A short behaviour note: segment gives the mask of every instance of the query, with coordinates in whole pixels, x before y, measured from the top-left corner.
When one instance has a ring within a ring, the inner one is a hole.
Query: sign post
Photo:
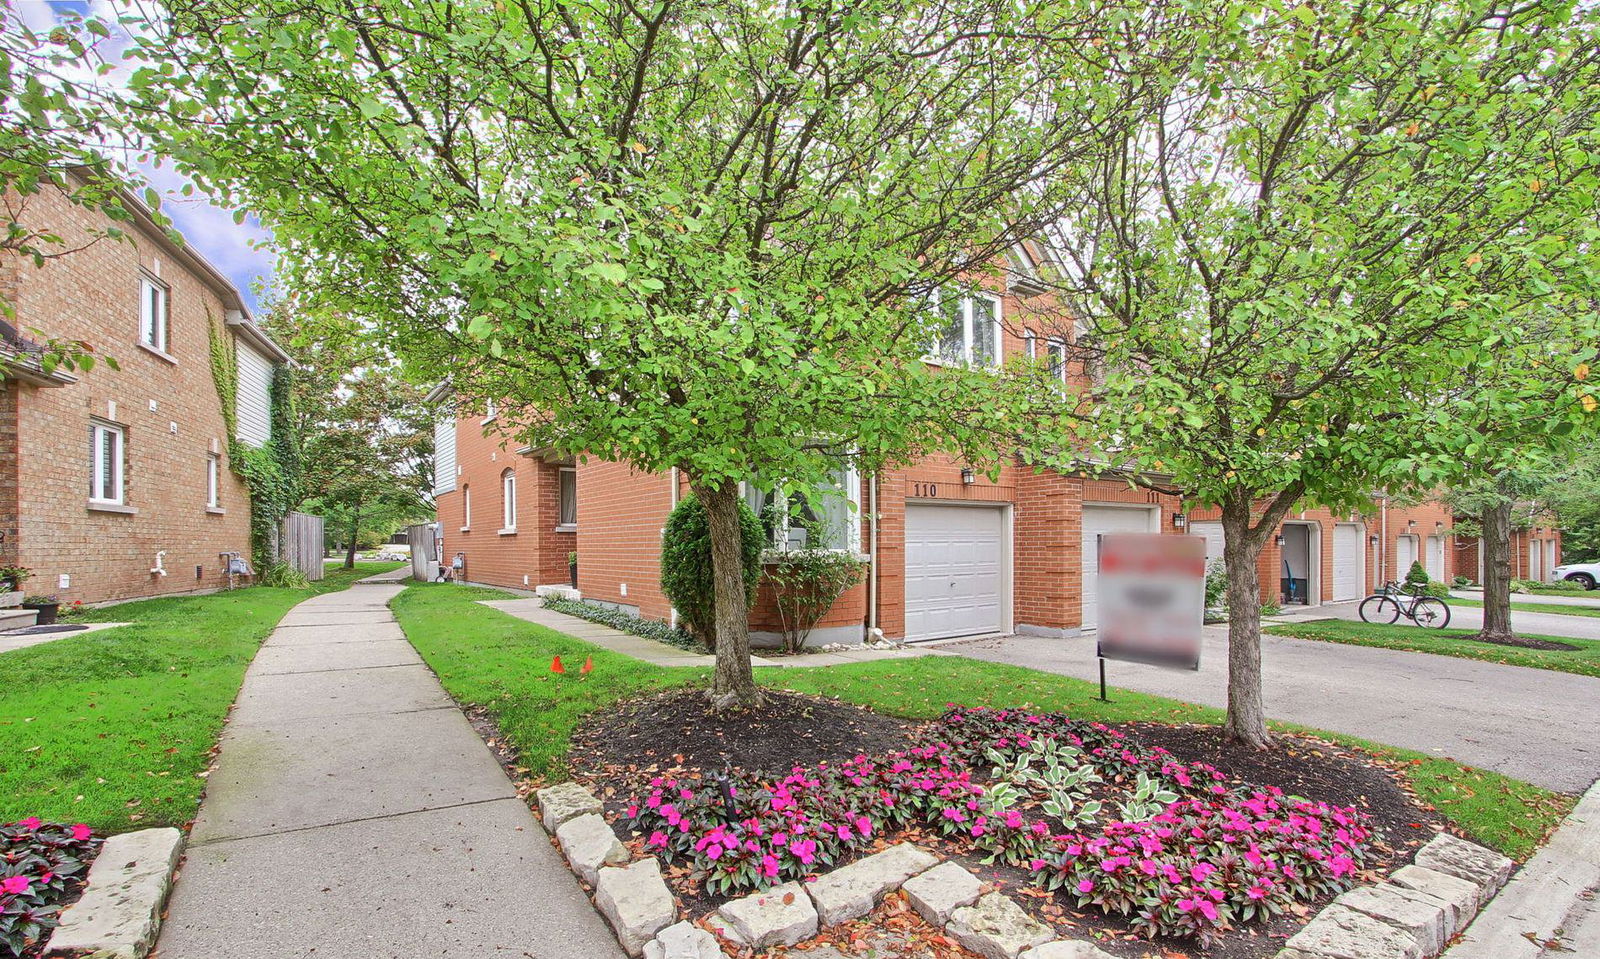
[[[1100,617],[1097,639],[1100,660],[1101,700],[1106,700],[1105,660],[1110,659],[1193,670],[1199,670],[1204,609],[1205,542],[1201,537],[1152,534],[1108,534],[1100,540],[1098,589]]]

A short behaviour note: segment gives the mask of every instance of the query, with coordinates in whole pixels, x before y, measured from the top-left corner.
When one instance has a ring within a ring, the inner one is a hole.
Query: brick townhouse
[[[175,243],[131,194],[123,199],[135,222],[121,225],[129,240],[91,239],[110,221],[52,191],[23,199],[9,195],[6,205],[26,223],[60,233],[69,248],[88,245],[38,266],[12,256],[0,261],[0,293],[15,309],[3,332],[4,381],[0,391],[0,562],[32,568],[27,593],[56,595],[64,602],[97,602],[218,588],[227,582],[223,554],[249,554],[250,501],[243,482],[229,469],[227,428],[213,375],[210,342],[213,331],[233,353],[238,370],[236,404],[238,440],[259,447],[270,435],[270,387],[275,367],[289,359],[252,321],[238,290],[190,245]],[[44,373],[38,362],[35,329],[50,337],[85,340],[121,367],[97,365],[90,371]]]
[[[1178,499],[1110,479],[1095,479],[1007,464],[993,481],[948,457],[933,456],[871,477],[842,468],[835,485],[856,508],[831,506],[832,547],[857,552],[870,563],[866,578],[837,602],[812,634],[811,642],[858,641],[875,629],[894,639],[923,640],[1011,632],[1068,638],[1095,627],[1096,616],[1098,537],[1112,532],[1152,532],[1204,536],[1210,555],[1221,556],[1221,532],[1214,513],[1184,511]],[[646,475],[614,461],[553,461],[515,442],[510,414],[482,408],[459,409],[444,385],[433,394],[442,410],[436,429],[435,497],[445,560],[461,553],[467,581],[516,588],[566,583],[568,553],[578,555],[577,588],[582,597],[650,618],[671,619],[674,611],[660,589],[659,548],[667,516],[687,487],[676,471]],[[1442,580],[1472,566],[1449,531],[1451,520],[1436,503],[1405,510],[1379,499],[1366,520],[1308,510],[1287,521],[1259,560],[1264,600],[1313,603],[1358,597],[1381,581],[1403,577],[1412,557],[1423,557]],[[1070,389],[1084,378],[1040,322],[1034,329],[1026,300],[1042,288],[1029,283],[1029,251],[1021,248],[1010,265],[1006,290],[965,300],[936,352],[952,360],[997,364],[1020,354],[1052,365]],[[775,644],[779,628],[770,590],[763,584],[750,618],[755,643]],[[767,499],[753,488],[747,495],[759,514]]]

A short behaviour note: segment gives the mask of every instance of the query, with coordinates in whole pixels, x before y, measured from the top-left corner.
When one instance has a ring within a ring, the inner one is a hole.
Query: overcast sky
[[[271,233],[252,215],[242,224],[234,224],[233,210],[218,206],[198,192],[186,198],[179,192],[187,181],[170,167],[158,169],[141,163],[137,171],[162,197],[162,211],[170,218],[191,247],[231,279],[255,313],[271,296],[271,285],[274,269],[274,255],[270,249]],[[34,29],[46,28],[59,17],[71,13],[93,12],[114,25],[119,7],[101,0],[11,0],[12,9]],[[102,46],[107,61],[116,62],[119,47]],[[124,75],[119,70],[112,77]]]

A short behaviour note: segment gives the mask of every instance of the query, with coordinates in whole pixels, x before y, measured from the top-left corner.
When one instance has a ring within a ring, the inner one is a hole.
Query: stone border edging
[[[1412,864],[1397,869],[1384,883],[1353,888],[1341,894],[1288,941],[1276,959],[1351,959],[1358,956],[1374,959],[1431,959],[1442,952],[1446,943],[1470,924],[1479,911],[1508,880],[1515,864],[1508,857],[1442,832],[1418,851]]]
[[[114,835],[106,839],[90,868],[83,896],[61,914],[60,924],[52,933],[43,952],[45,956],[89,954],[96,959],[143,959],[155,943],[162,921],[162,913],[184,845],[185,835],[173,827],[161,827]]]
[[[890,893],[903,889],[911,906],[923,919],[987,959],[1113,959],[1087,941],[1056,939],[1056,930],[1035,920],[1002,892],[983,893],[984,883],[957,862],[940,860],[914,844],[902,842],[804,882],[792,881],[727,902],[713,916],[723,925],[716,931],[731,942],[752,949],[798,944],[826,928],[867,915]],[[626,851],[602,817],[602,803],[584,787],[568,782],[536,791],[541,822],[561,848],[575,874],[594,888],[594,905],[608,921],[627,955],[649,959],[721,959],[716,937],[688,920],[678,920],[676,901],[662,877],[658,860],[652,855],[626,865]]]

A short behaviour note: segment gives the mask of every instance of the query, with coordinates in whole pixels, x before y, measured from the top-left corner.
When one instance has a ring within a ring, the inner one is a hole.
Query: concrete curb
[[[163,827],[116,835],[107,839],[90,868],[83,897],[64,911],[46,946],[44,956],[90,955],[97,959],[143,959],[154,945],[162,923],[162,913],[185,842],[184,836],[178,829]]]
[[[1566,940],[1585,912],[1600,914],[1600,906],[1594,901],[1595,891],[1600,888],[1600,781],[1583,795],[1576,807],[1547,843],[1483,911],[1458,943],[1444,953],[1446,959],[1530,959],[1575,948],[1580,943]]]
[[[1466,928],[1481,907],[1504,885],[1514,866],[1510,858],[1443,832],[1419,850],[1413,863],[1399,868],[1382,884],[1356,887],[1341,894],[1289,940],[1276,959],[1433,959],[1451,938]]]

